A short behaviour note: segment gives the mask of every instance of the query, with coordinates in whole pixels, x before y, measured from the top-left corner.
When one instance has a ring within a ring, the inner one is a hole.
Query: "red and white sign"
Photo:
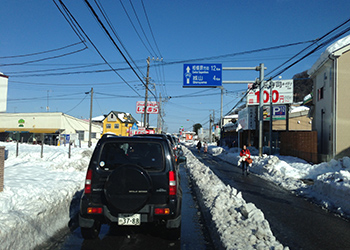
[[[155,134],[155,131],[151,129],[147,129],[139,127],[139,129],[137,130],[132,130],[132,134],[134,135],[141,134]]]
[[[264,83],[263,92],[263,103],[266,104],[270,103],[270,83],[272,86],[272,103],[275,104],[288,104],[293,103],[293,80],[291,79],[289,80],[282,80]],[[260,96],[260,92],[258,88],[256,89],[250,90],[247,96],[247,101],[248,105],[259,105]],[[249,89],[249,84],[248,87]]]
[[[147,113],[150,114],[158,114],[159,112],[159,106],[158,102],[154,101],[148,101],[147,104]],[[137,101],[136,106],[136,113],[138,114],[142,114],[144,113],[144,109],[145,103],[144,101]]]

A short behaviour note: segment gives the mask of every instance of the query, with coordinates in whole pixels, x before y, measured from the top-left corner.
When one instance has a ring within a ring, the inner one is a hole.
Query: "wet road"
[[[319,207],[300,197],[298,197],[292,193],[279,187],[252,174],[248,176],[242,176],[241,169],[209,155],[203,154],[198,155],[196,151],[192,151],[205,165],[209,166],[224,183],[228,184],[242,192],[243,197],[247,202],[251,202],[261,209],[265,215],[275,236],[283,245],[288,246],[292,249],[350,249],[350,222]]]
[[[144,250],[149,249],[155,250],[172,249],[176,250],[181,249],[185,250],[190,249],[201,250],[208,249],[206,250],[214,249],[210,240],[208,240],[206,228],[201,221],[201,216],[198,210],[198,206],[195,201],[192,195],[191,186],[184,168],[180,166],[181,186],[183,191],[182,214],[182,219],[181,236],[180,240],[175,240],[169,239],[167,234],[160,228],[150,226],[132,227],[127,227],[122,230],[114,226],[103,225],[98,239],[94,240],[84,240],[81,235],[79,226],[73,232],[69,232],[68,229],[64,229],[49,241],[35,249],[64,250],[71,250],[75,249],[88,250],[104,249],[102,250],[115,249],[131,250],[140,249]]]

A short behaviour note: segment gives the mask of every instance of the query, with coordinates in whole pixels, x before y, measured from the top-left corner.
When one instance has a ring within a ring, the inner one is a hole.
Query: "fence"
[[[305,160],[314,163],[318,163],[317,142],[317,131],[294,131],[290,132],[281,132],[280,154],[285,155],[294,156]]]

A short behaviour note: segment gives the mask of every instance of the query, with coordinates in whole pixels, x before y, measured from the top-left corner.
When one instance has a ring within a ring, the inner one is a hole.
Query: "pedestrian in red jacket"
[[[243,147],[241,151],[240,152],[241,159],[242,163],[241,162],[242,166],[242,172],[243,176],[246,170],[247,176],[249,173],[249,167],[248,169],[249,162],[248,164],[247,159],[251,157],[251,155],[249,149],[247,149],[246,145],[243,145]]]

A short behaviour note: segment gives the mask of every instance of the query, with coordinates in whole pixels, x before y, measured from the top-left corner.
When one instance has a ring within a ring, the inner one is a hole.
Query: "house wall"
[[[336,156],[339,157],[346,156],[344,155],[350,156],[350,135],[349,131],[350,127],[350,110],[349,112],[350,104],[350,94],[349,96],[350,88],[350,51],[347,51],[338,58],[337,62],[338,68],[337,73],[338,71],[337,78],[338,82],[336,94],[337,99],[336,102],[337,106],[336,113]]]
[[[313,113],[313,130],[317,131],[318,153],[324,155],[324,156],[332,154],[333,150],[333,124],[333,102],[334,90],[333,85],[334,81],[334,65],[332,60],[327,60],[317,71],[313,76],[314,85],[313,102],[315,109]]]
[[[289,119],[289,131],[311,131],[312,129],[312,120],[308,117],[305,115],[306,116],[293,117]],[[286,129],[286,120],[274,120],[273,123],[273,130],[281,131],[285,131]]]
[[[123,123],[117,118],[115,114],[111,113],[103,120],[103,134],[108,132],[113,133],[119,136],[129,136],[129,130],[132,126],[134,124],[128,123]],[[110,124],[110,128],[107,128],[107,124]]]

